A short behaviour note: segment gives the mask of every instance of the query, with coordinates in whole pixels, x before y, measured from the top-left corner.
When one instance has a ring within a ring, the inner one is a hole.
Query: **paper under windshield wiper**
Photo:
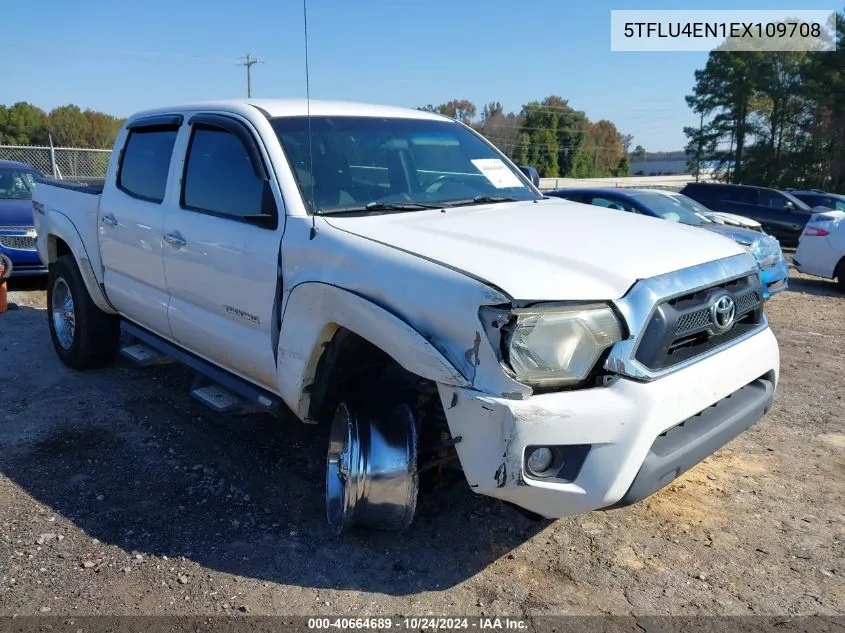
[[[327,209],[318,211],[318,215],[326,215],[375,211],[410,211],[428,209],[438,209],[443,208],[444,204],[409,202],[378,202],[374,201],[364,205],[357,205],[331,209]]]
[[[442,202],[443,206],[453,207],[458,206],[463,206],[475,204],[480,204],[504,202],[515,202],[520,200],[520,199],[508,196],[494,195],[480,195],[470,199],[462,199]]]

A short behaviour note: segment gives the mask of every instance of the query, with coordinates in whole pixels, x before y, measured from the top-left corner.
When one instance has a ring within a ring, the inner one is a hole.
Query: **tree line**
[[[83,110],[76,105],[65,105],[47,112],[31,104],[24,102],[19,102],[10,106],[0,105],[0,144],[45,146],[52,142],[55,147],[71,147],[108,149],[112,147],[123,121],[113,116],[88,109]]]
[[[501,102],[490,102],[479,109],[469,100],[454,100],[435,106],[430,104],[417,109],[445,114],[472,126],[518,164],[535,166],[542,177],[570,177],[574,178],[628,176],[630,169],[629,149],[633,136],[621,134],[613,123],[607,120],[590,121],[584,112],[572,108],[566,99],[552,94],[541,101],[533,101],[523,105],[519,112],[505,112]]]
[[[837,42],[837,50],[828,52],[784,51],[732,51],[730,41],[710,54],[704,68],[696,71],[693,92],[686,99],[693,112],[701,116],[702,125],[684,128],[688,141],[686,151],[691,169],[700,163],[714,167],[718,178],[731,182],[777,187],[817,187],[841,191],[845,190],[845,51],[842,46],[845,29],[845,17],[838,13],[836,27],[826,35]]]
[[[479,110],[471,101],[455,100],[437,106],[427,105],[418,109],[443,113],[470,125],[496,145],[518,164],[534,165],[542,177],[599,177],[628,176],[630,167],[629,148],[633,136],[621,134],[613,123],[606,120],[590,121],[584,112],[573,109],[566,100],[558,96],[549,96],[542,100],[525,104],[518,113],[506,112],[500,102],[490,102]],[[55,147],[111,148],[123,120],[101,112],[82,109],[75,105],[60,106],[48,112],[29,103],[21,102],[8,106],[0,106],[0,144],[44,146],[52,142]]]

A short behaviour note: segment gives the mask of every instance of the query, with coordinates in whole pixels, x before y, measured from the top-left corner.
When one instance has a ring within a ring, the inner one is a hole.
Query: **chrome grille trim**
[[[751,254],[745,253],[639,281],[632,286],[623,298],[612,303],[624,318],[630,334],[628,338],[613,345],[604,366],[608,371],[643,381],[651,381],[683,369],[750,338],[769,327],[765,312],[756,328],[714,349],[664,369],[652,370],[635,359],[638,343],[659,304],[663,302],[720,284],[724,284],[743,277],[759,274],[756,261]]]

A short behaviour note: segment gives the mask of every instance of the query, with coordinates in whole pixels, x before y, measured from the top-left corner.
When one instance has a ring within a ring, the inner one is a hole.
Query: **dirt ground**
[[[324,450],[321,429],[271,417],[216,418],[186,395],[191,375],[177,366],[143,369],[119,360],[110,368],[82,374],[67,370],[55,357],[48,334],[43,285],[17,283],[9,297],[19,308],[0,315],[0,614],[162,614],[489,615],[525,617],[554,614],[845,614],[845,298],[832,284],[792,273],[789,290],[767,304],[770,320],[781,346],[782,375],[774,409],[755,426],[654,497],[628,508],[537,524],[497,501],[474,495],[464,483],[421,497],[416,523],[405,535],[354,535],[335,540],[326,529],[322,497]]]

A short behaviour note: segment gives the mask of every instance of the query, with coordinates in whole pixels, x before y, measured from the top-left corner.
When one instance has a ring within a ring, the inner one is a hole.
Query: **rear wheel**
[[[838,287],[841,292],[845,293],[845,257],[838,264],[835,273],[836,278]]]
[[[51,338],[57,354],[64,364],[79,370],[101,367],[112,361],[118,348],[120,333],[118,317],[104,312],[93,302],[89,295],[73,255],[63,255],[50,267],[47,290],[48,319]]]

